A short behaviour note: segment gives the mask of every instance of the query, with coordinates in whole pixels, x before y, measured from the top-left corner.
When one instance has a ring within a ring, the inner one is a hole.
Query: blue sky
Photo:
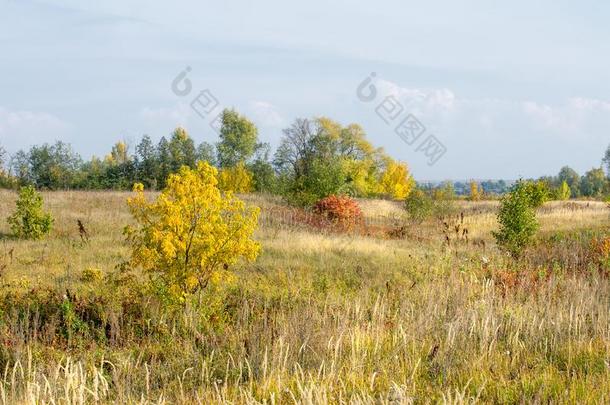
[[[328,116],[344,123],[360,122],[374,143],[384,147],[393,157],[407,162],[418,180],[531,177],[556,173],[565,163],[582,172],[598,165],[610,139],[610,55],[608,51],[610,2],[527,1],[499,2],[467,1],[312,1],[304,2],[270,1],[107,1],[103,2],[0,0],[0,144],[11,152],[39,142],[68,141],[85,157],[106,154],[114,141],[124,139],[133,144],[145,133],[157,140],[182,124],[198,142],[217,140],[207,120],[198,116],[188,105],[198,90],[209,89],[223,106],[235,107],[258,124],[261,139],[276,146],[283,128],[297,117]],[[403,142],[375,112],[375,104],[358,101],[355,88],[373,71],[381,97],[394,96],[446,146],[447,153],[432,167],[424,155]],[[187,65],[192,69],[188,76],[194,91],[189,97],[179,97],[171,91],[171,82]]]

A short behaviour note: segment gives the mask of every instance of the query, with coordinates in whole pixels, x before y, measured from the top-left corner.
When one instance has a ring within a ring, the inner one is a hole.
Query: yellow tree
[[[470,194],[469,199],[472,201],[477,201],[481,200],[482,196],[482,191],[479,185],[476,181],[471,181],[470,184]]]
[[[558,199],[561,200],[569,200],[571,196],[571,190],[567,182],[565,181],[564,180],[558,190]]]
[[[409,172],[407,165],[403,163],[391,161],[387,165],[386,170],[383,172],[380,183],[380,187],[383,193],[397,200],[405,200],[413,188],[415,183]]]
[[[252,191],[253,185],[253,176],[247,169],[244,164],[240,162],[235,166],[221,170],[219,177],[219,188],[224,191],[230,191],[236,193],[246,193]]]
[[[130,159],[128,152],[128,147],[126,143],[122,141],[119,141],[113,146],[110,154],[105,157],[105,163],[106,163],[112,166],[119,165],[127,163]]]
[[[217,170],[205,162],[199,162],[196,169],[182,167],[178,173],[170,175],[167,186],[154,202],[148,202],[144,193],[142,184],[136,184],[134,188],[135,196],[128,200],[128,205],[137,225],[133,227],[127,227],[125,232],[132,249],[131,265],[151,275],[155,283],[170,300],[184,303],[189,294],[205,289],[210,279],[242,258],[251,261],[255,260],[260,250],[260,245],[251,238],[257,224],[259,208],[246,208],[243,202],[230,193],[222,194],[217,185]]]

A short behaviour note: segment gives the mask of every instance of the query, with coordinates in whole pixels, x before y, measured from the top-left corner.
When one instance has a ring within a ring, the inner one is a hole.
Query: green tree
[[[0,144],[0,188],[9,188],[14,187],[15,183],[14,180],[7,169],[6,152],[4,148]]]
[[[196,161],[203,161],[208,163],[213,166],[217,166],[217,163],[214,146],[207,142],[203,142],[198,145],[196,152]]]
[[[28,153],[22,150],[20,150],[12,156],[9,165],[11,170],[13,174],[16,178],[18,183],[22,185],[32,184],[33,183],[31,174],[30,169]]]
[[[558,182],[560,183],[565,181],[568,185],[572,193],[572,197],[577,197],[581,194],[579,193],[580,189],[580,175],[576,171],[569,167],[565,165],[560,171],[557,178]]]
[[[196,158],[196,151],[194,143],[184,128],[178,126],[173,133],[169,145],[169,150],[171,162],[171,172],[175,173],[183,166],[187,166],[191,168],[195,168]]]
[[[105,173],[102,179],[103,188],[108,189],[124,190],[130,188],[136,180],[137,176],[137,169],[134,156],[129,154],[129,148],[126,142],[120,141],[114,144],[109,155],[104,158]]]
[[[326,161],[326,160],[315,159],[310,164],[308,175],[300,178],[297,182],[293,183],[289,195],[290,201],[298,205],[309,206],[323,198],[332,195],[343,194],[345,185],[345,175],[339,161],[335,160]]]
[[[19,238],[30,239],[40,239],[49,233],[53,224],[53,220],[50,214],[43,211],[43,197],[37,192],[33,186],[27,186],[20,189],[15,211],[7,220],[14,235]]]
[[[607,181],[606,176],[602,168],[594,168],[589,171],[582,177],[581,182],[581,195],[588,197],[599,198],[603,196],[607,186]]]
[[[557,196],[559,200],[569,200],[571,196],[571,190],[567,182],[563,181],[560,186],[557,193]]]
[[[148,135],[144,135],[141,141],[136,147],[136,155],[138,174],[138,178],[147,188],[156,188],[158,167],[158,161],[155,147],[151,139]]]
[[[272,161],[278,173],[278,185],[292,200],[304,203],[311,200],[316,201],[331,194],[346,193],[355,196],[389,195],[402,199],[407,195],[412,186],[411,176],[405,166],[399,165],[387,156],[382,149],[376,149],[366,139],[365,134],[361,127],[355,124],[351,124],[345,127],[329,118],[298,119],[289,127],[283,130],[283,136]]]
[[[499,247],[505,250],[514,258],[518,258],[522,255],[523,251],[531,242],[539,226],[536,217],[536,215],[531,195],[531,188],[527,182],[520,181],[515,184],[512,191],[502,197],[500,209],[497,216],[500,227],[498,231],[492,232]]]
[[[93,156],[90,161],[85,163],[81,168],[82,174],[82,179],[78,186],[79,188],[90,189],[103,189],[107,187],[105,183],[106,172],[107,168],[103,161],[97,157]]]
[[[268,144],[261,144],[257,149],[253,162],[248,165],[248,170],[253,174],[253,186],[255,191],[260,192],[272,193],[277,191],[277,177],[272,165],[269,161],[270,147]]]
[[[606,173],[608,174],[608,178],[610,178],[610,145],[608,145],[608,149],[606,149],[606,152],[602,161],[606,167]]]
[[[282,138],[274,156],[273,164],[281,174],[293,179],[294,181],[298,181],[309,174],[309,168],[311,163],[316,155],[314,145],[322,130],[317,123],[307,119],[297,118],[290,127],[284,129]]]
[[[161,138],[157,146],[157,155],[158,163],[157,180],[157,184],[160,189],[165,188],[168,176],[170,175],[172,168],[171,154],[170,152],[169,143],[165,137],[161,137]]]
[[[220,140],[217,145],[218,163],[221,168],[232,167],[241,162],[247,163],[256,151],[256,147],[258,143],[258,131],[255,125],[248,119],[232,109],[226,109],[222,112],[221,121],[221,127],[219,136]]]
[[[36,188],[51,189],[66,189],[72,186],[82,163],[80,156],[74,152],[69,144],[59,141],[52,145],[46,144],[39,146],[33,146],[27,154],[23,153],[17,155],[20,176],[25,184],[33,184]]]

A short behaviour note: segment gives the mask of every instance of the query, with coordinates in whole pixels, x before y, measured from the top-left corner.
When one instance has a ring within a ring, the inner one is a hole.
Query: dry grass
[[[423,225],[427,240],[413,238],[393,240],[357,235],[313,232],[297,223],[265,221],[256,235],[265,250],[255,265],[236,267],[237,281],[210,291],[205,312],[189,308],[175,319],[151,305],[139,316],[148,329],[142,332],[126,322],[130,315],[123,309],[106,309],[106,315],[119,317],[116,327],[123,338],[108,340],[28,336],[27,322],[9,312],[3,313],[0,334],[4,348],[1,356],[0,403],[231,403],[366,404],[499,402],[504,403],[605,403],[610,402],[610,284],[600,274],[576,274],[558,268],[542,277],[533,277],[508,289],[503,277],[514,265],[494,248],[490,233],[495,227],[495,203],[460,203],[473,238],[486,240],[486,247],[461,244],[446,248],[437,222]],[[109,273],[126,255],[121,228],[130,221],[124,202],[127,193],[61,193],[44,194],[46,202],[58,222],[52,236],[41,242],[14,241],[5,236],[0,243],[0,259],[9,263],[1,277],[6,289],[47,285],[63,290],[68,287],[84,295],[101,287],[79,280],[80,273],[91,266]],[[539,213],[543,233],[548,234],[561,230],[608,229],[610,221],[606,206],[594,203],[549,203]],[[402,213],[398,204],[386,201],[364,201],[361,208],[368,217],[384,217],[390,222]],[[247,200],[270,212],[283,207],[279,200],[248,195]],[[14,195],[0,191],[0,219],[11,211]],[[92,239],[88,245],[81,242],[76,221],[81,218]],[[5,223],[0,222],[0,234],[9,233]],[[12,261],[5,255],[13,249]]]

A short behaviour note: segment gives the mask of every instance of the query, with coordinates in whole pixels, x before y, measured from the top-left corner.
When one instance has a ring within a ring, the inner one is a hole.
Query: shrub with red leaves
[[[362,223],[363,214],[357,202],[352,198],[345,196],[340,196],[332,195],[318,201],[313,208],[314,212],[322,216],[333,223],[341,226],[350,228],[358,224]]]

